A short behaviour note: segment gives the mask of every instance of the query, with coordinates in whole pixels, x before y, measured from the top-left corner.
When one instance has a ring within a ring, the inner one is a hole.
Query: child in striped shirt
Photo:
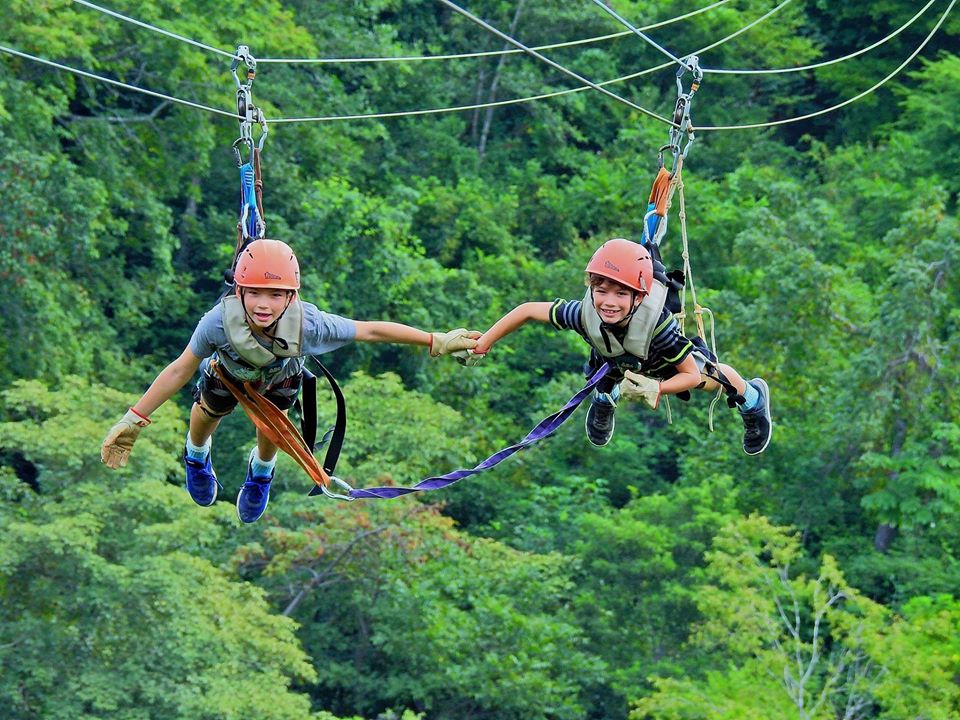
[[[587,369],[590,375],[607,362],[611,368],[598,385],[586,417],[586,434],[592,445],[605,446],[613,436],[616,404],[621,396],[645,400],[652,408],[657,408],[661,394],[681,394],[693,389],[713,391],[722,386],[726,391],[729,405],[738,407],[745,429],[742,449],[749,455],[760,454],[769,444],[772,429],[768,386],[761,377],[747,381],[730,366],[719,362],[699,338],[689,339],[681,333],[678,323],[666,306],[667,286],[654,277],[653,262],[649,252],[639,244],[618,237],[603,244],[595,253],[586,267],[588,289],[582,300],[523,303],[507,313],[479,338],[473,354],[484,355],[498,341],[529,321],[550,323],[558,330],[574,330],[592,347]]]

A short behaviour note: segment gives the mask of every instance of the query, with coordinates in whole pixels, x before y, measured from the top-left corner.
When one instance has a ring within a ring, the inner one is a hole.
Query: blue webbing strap
[[[589,379],[584,387],[559,410],[540,421],[520,442],[499,451],[471,469],[461,469],[439,476],[426,478],[412,487],[380,487],[350,490],[349,494],[351,498],[391,499],[410,493],[440,489],[448,486],[460,480],[490,469],[514,454],[550,436],[564,423],[607,373],[610,369],[608,364],[604,364]]]

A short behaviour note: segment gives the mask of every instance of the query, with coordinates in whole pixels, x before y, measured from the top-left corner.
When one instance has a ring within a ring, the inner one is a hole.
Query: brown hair
[[[595,273],[586,273],[584,281],[586,286],[592,289],[606,282],[608,282],[614,285],[634,293],[636,292],[634,289],[615,280]]]

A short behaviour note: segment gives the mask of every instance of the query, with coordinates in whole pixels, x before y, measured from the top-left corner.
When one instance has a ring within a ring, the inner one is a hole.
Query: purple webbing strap
[[[441,489],[465,478],[490,469],[517,452],[552,435],[570,416],[606,374],[609,370],[609,365],[605,364],[590,377],[585,386],[558,411],[543,419],[518,443],[498,451],[472,469],[461,469],[439,476],[426,478],[412,487],[382,487],[359,489],[352,489],[349,494],[353,498],[365,498],[390,499],[416,492]]]

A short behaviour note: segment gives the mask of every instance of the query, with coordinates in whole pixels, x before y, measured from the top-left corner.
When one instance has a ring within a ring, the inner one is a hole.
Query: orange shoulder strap
[[[669,196],[669,187],[671,179],[671,173],[661,166],[653,183],[649,199],[649,203],[655,204],[655,214],[661,217],[666,216]]]
[[[255,391],[247,382],[243,383],[243,389],[238,388],[217,363],[213,363],[214,368],[224,385],[238,401],[255,426],[267,436],[275,445],[293,458],[319,487],[329,487],[330,479],[307,445],[301,434],[285,414],[270,401]]]

